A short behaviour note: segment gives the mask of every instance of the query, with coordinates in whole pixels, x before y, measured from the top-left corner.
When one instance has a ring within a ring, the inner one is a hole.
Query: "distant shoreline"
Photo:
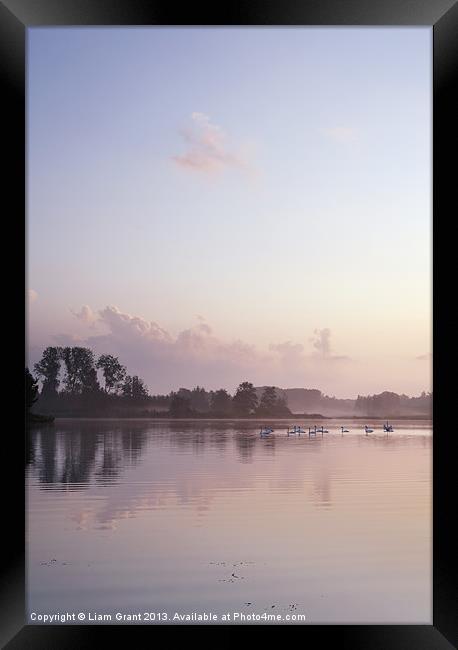
[[[166,416],[162,417],[158,417],[138,416],[140,417],[128,416],[123,417],[117,416],[113,417],[105,416],[56,416],[55,422],[72,420],[105,421],[117,421],[121,420],[130,421],[178,422],[249,422],[254,423],[279,422],[296,422],[299,420],[315,420],[319,419],[345,421],[356,421],[375,422],[411,420],[433,422],[432,416],[390,416],[386,417],[374,416],[325,416],[297,414],[290,417],[272,418],[263,418],[258,416],[249,418],[233,417],[224,418],[204,417],[198,417],[176,418]]]

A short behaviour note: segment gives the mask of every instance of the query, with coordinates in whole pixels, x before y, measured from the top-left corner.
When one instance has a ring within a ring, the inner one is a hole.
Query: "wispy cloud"
[[[272,344],[269,346],[269,350],[275,353],[282,364],[291,367],[295,367],[299,363],[305,363],[306,358],[304,352],[304,348],[302,344],[294,343],[290,341],[276,344]]]
[[[356,129],[352,127],[336,126],[337,127],[323,128],[322,127],[321,131],[327,138],[341,144],[348,144],[352,142],[356,139],[357,133]]]
[[[329,328],[325,328],[321,329],[314,329],[314,336],[311,340],[313,346],[318,352],[321,356],[325,357],[329,357],[331,348],[330,347],[330,335],[331,333]]]
[[[332,350],[331,345],[331,330],[328,328],[314,329],[314,336],[310,340],[313,346],[316,351],[316,355],[322,359],[329,361],[338,361],[349,360],[349,357],[344,355],[335,355],[331,354]]]
[[[186,151],[180,155],[173,156],[173,161],[182,168],[207,174],[213,174],[222,171],[227,168],[249,169],[249,163],[240,151],[236,152],[229,147],[226,134],[220,126],[212,122],[206,114],[199,112],[193,112],[191,116],[192,123],[190,127],[181,130],[181,134],[186,146]]]

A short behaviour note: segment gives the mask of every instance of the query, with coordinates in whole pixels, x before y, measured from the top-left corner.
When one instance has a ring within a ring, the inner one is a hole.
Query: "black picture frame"
[[[7,299],[18,321],[16,331],[21,337],[26,316],[23,289],[14,285],[25,285],[25,200],[26,156],[25,112],[26,30],[32,26],[97,25],[346,25],[430,26],[433,30],[433,278],[434,358],[433,365],[434,399],[433,486],[433,625],[305,625],[300,628],[301,642],[369,650],[410,649],[447,650],[458,642],[458,601],[455,577],[457,540],[449,524],[456,519],[456,480],[452,465],[456,457],[456,434],[453,430],[454,383],[444,375],[454,353],[452,335],[457,324],[450,316],[454,300],[453,283],[454,258],[452,230],[456,216],[456,138],[454,128],[458,107],[453,95],[456,85],[458,65],[458,3],[454,0],[324,0],[273,2],[269,0],[230,2],[222,6],[205,7],[191,3],[184,7],[159,0],[0,0],[0,60],[3,114],[3,158],[6,165],[3,175],[3,204],[9,206],[3,220],[4,246],[18,251],[8,260],[4,277],[7,281]],[[0,644],[10,650],[27,648],[46,649],[84,648],[107,642],[107,636],[115,633],[117,642],[131,644],[139,632],[154,640],[158,628],[153,626],[31,626],[25,622],[25,506],[24,484],[25,428],[23,421],[14,420],[4,431],[7,447],[4,463],[10,471],[7,492],[12,495],[3,505],[3,521],[7,523],[3,533],[2,576],[0,584]],[[16,358],[20,342],[10,366],[16,371],[19,412],[23,412],[23,367]],[[283,635],[284,626],[269,627],[269,635],[280,628]],[[203,631],[217,626],[200,626]]]

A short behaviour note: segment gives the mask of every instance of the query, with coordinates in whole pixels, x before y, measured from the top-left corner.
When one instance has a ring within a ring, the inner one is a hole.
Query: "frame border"
[[[447,162],[456,158],[453,123],[458,111],[452,92],[457,87],[458,55],[458,0],[310,0],[303,2],[288,0],[274,4],[272,0],[240,1],[209,9],[198,6],[179,7],[157,0],[0,0],[0,70],[5,109],[6,173],[4,188],[10,217],[4,221],[18,247],[18,255],[8,262],[6,278],[15,277],[25,286],[25,191],[26,173],[25,130],[26,34],[29,27],[117,25],[224,26],[305,26],[309,25],[332,26],[430,26],[433,30],[433,230],[434,256],[433,279],[434,348],[433,377],[435,396],[433,458],[433,625],[302,625],[306,640],[363,650],[409,650],[449,650],[458,640],[458,591],[453,579],[456,558],[457,538],[450,533],[448,522],[456,518],[455,496],[456,480],[450,461],[456,457],[457,433],[445,429],[453,421],[451,407],[455,394],[452,383],[445,381],[443,371],[449,359],[454,323],[448,316],[446,303],[450,296],[445,287],[454,269],[451,230],[447,223],[447,213],[453,218],[452,206],[456,206],[456,167]],[[155,632],[147,626],[31,626],[25,622],[25,496],[24,479],[25,437],[17,433],[17,419],[12,425],[13,434],[7,435],[7,465],[12,474],[6,485],[19,499],[6,501],[4,519],[10,526],[2,541],[5,545],[0,594],[0,643],[11,650],[31,647],[44,650],[89,647],[108,641],[107,635],[115,634],[116,641],[132,643],[132,637],[146,631],[150,640]],[[13,287],[9,303],[21,318],[20,332],[26,317],[23,297]],[[18,394],[23,395],[23,367],[17,365],[17,355],[10,367],[17,368]],[[194,626],[204,630],[221,625]],[[22,413],[23,400],[19,399],[18,412]],[[239,626],[245,631],[259,626]]]

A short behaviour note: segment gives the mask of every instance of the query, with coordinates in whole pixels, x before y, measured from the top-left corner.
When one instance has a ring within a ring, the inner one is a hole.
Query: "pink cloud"
[[[74,317],[81,321],[82,323],[87,324],[93,324],[97,320],[97,316],[88,305],[83,305],[78,313],[71,309],[70,310]]]
[[[186,150],[182,155],[173,156],[173,161],[182,168],[209,174],[222,171],[226,168],[239,168],[243,169],[248,167],[248,163],[240,153],[233,152],[228,148],[226,135],[221,127],[211,122],[208,116],[199,112],[193,112],[191,118],[193,123],[191,127],[182,130],[181,134],[186,146]]]
[[[83,308],[75,314],[79,321],[84,321],[89,328],[93,328],[93,319],[96,319],[98,332],[86,338],[63,334],[55,336],[54,340],[62,345],[88,345],[98,354],[108,353],[117,355],[131,374],[138,374],[144,378],[152,392],[168,392],[172,389],[202,385],[210,389],[223,387],[233,390],[241,381],[248,380],[258,385],[271,384],[284,387],[305,386],[326,387],[329,380],[335,375],[336,369],[332,361],[340,358],[331,356],[307,354],[302,344],[289,341],[271,344],[266,351],[239,339],[225,340],[216,334],[201,315],[196,324],[173,335],[155,322],[121,311],[117,306],[108,306],[98,312],[88,311]],[[316,339],[327,354],[330,349],[329,341],[330,331],[326,330],[315,330],[321,333]]]

